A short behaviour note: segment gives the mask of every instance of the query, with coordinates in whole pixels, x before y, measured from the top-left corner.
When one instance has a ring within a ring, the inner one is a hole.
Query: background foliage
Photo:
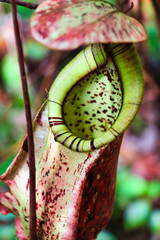
[[[132,15],[144,25],[148,35],[148,40],[143,43],[135,44],[142,63],[144,71],[145,88],[143,101],[138,115],[130,127],[126,132],[121,149],[117,177],[117,185],[116,198],[114,210],[111,220],[105,230],[100,233],[97,239],[102,240],[156,240],[160,239],[160,145],[159,137],[160,133],[160,81],[160,74],[159,70],[160,62],[160,24],[160,6],[156,0],[134,0],[134,9],[128,14]],[[20,146],[25,132],[25,122],[24,109],[18,65],[15,46],[11,12],[11,6],[1,2],[0,7],[0,174],[2,174],[12,161]],[[29,20],[34,10],[18,7],[20,25],[21,25],[26,67],[28,76],[30,96],[33,114],[35,114],[44,100],[47,96],[47,91],[53,80],[62,67],[66,65],[79,50],[65,52],[49,50],[35,42],[30,35],[29,26]],[[0,215],[0,240],[9,240],[16,239],[14,224],[14,217],[11,213],[6,216]],[[6,191],[6,185],[0,182],[0,191]],[[125,2],[109,0],[123,6]]]

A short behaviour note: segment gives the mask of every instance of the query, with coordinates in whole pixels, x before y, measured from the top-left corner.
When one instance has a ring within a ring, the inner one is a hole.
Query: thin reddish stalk
[[[19,0],[15,0],[16,5],[17,5],[31,9],[36,9],[38,6],[38,4],[34,3],[32,3],[24,1]],[[8,4],[12,3],[12,0],[0,0],[0,2],[8,3]]]
[[[35,164],[34,147],[33,136],[32,125],[32,121],[30,105],[27,82],[26,78],[26,74],[24,64],[24,59],[23,52],[18,23],[17,16],[17,10],[15,2],[15,0],[12,0],[12,8],[13,20],[15,36],[17,49],[18,59],[21,77],[22,86],[23,92],[24,102],[26,118],[27,126],[27,134],[28,144],[29,164],[29,168],[30,188],[29,198],[30,200],[30,220],[29,224],[30,230],[30,240],[36,240],[36,203],[35,188],[36,184],[35,175]]]

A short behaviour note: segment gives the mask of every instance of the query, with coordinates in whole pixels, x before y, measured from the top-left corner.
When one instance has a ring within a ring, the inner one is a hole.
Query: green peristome
[[[93,44],[84,50],[69,63],[60,73],[55,80],[50,90],[48,99],[49,103],[49,123],[56,140],[72,150],[85,152],[97,149],[113,141],[123,133],[135,117],[140,106],[143,94],[143,78],[141,65],[133,44],[108,44],[110,45]]]

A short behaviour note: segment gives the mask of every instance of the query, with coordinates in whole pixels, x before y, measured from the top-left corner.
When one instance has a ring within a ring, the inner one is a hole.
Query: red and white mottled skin
[[[64,49],[62,50],[74,49],[82,45],[86,44],[86,45],[99,42],[104,43],[119,42],[117,43],[132,42],[137,42],[145,40],[147,36],[145,31],[141,24],[135,19],[125,14],[112,4],[106,1],[80,0],[71,0],[63,1],[51,0],[47,0],[42,2],[36,10],[31,20],[31,32],[34,39],[44,45],[51,48],[56,49]]]
[[[53,135],[46,120],[48,111],[47,107],[43,107],[37,119],[37,123],[34,122],[36,150],[36,172],[37,188],[36,192],[37,204],[37,233],[38,239],[48,240],[53,239],[61,239],[65,240],[78,239],[80,240],[85,238],[87,240],[94,239],[102,228],[104,227],[109,220],[113,208],[114,198],[117,161],[121,140],[119,139],[107,146],[89,153],[77,153],[69,149],[54,141]],[[1,180],[8,182],[11,193],[4,193],[0,194],[1,210],[2,215],[7,211],[12,212],[18,217],[16,220],[16,227],[17,235],[20,240],[28,240],[29,238],[28,189],[28,163],[26,150],[21,149],[20,152],[5,174],[1,176]],[[103,209],[101,209],[101,204],[103,200]],[[46,139],[45,143],[41,139]],[[48,131],[48,136],[45,135]],[[22,147],[25,148],[25,143]]]

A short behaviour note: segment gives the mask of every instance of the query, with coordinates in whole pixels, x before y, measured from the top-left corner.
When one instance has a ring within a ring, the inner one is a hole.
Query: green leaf
[[[146,41],[147,49],[149,52],[150,58],[151,58],[153,62],[159,59],[160,46],[159,33],[159,25],[156,16],[154,6],[155,5],[151,2],[153,1],[142,1],[141,6],[142,15],[144,16],[144,24],[146,31],[148,35],[148,40]]]
[[[160,233],[160,209],[156,209],[152,211],[149,219],[149,226],[152,232],[155,233]]]
[[[136,133],[136,134],[141,135],[146,127],[146,124],[144,120],[138,115],[137,115],[131,125],[131,126],[134,130]]]
[[[121,196],[129,198],[134,198],[142,196],[147,192],[148,187],[148,183],[142,178],[138,176],[134,175],[128,171],[123,170],[118,172],[117,181],[117,194],[120,198]]]
[[[26,7],[17,6],[18,13],[20,17],[23,21],[25,20],[29,20],[32,15],[34,11],[34,10],[26,8]],[[34,2],[32,1],[27,1],[30,2]]]
[[[47,48],[43,46],[32,40],[30,40],[26,42],[24,47],[25,51],[25,54],[33,60],[41,60],[46,57],[48,50]]]
[[[11,213],[6,214],[8,215],[4,215],[0,214],[0,221],[6,222],[10,221],[8,222],[15,220],[15,215]]]
[[[149,216],[149,215],[151,211],[151,206],[150,202],[144,199],[140,200],[135,201],[129,205],[126,209],[124,213],[124,224],[126,228],[127,229],[131,230],[136,229],[143,226],[147,223]]]
[[[160,196],[160,182],[156,181],[151,181],[153,182],[148,183],[148,188],[147,195],[152,198],[156,198]]]
[[[0,122],[0,142],[1,144],[3,140],[4,142],[8,137],[9,136],[11,131],[12,131],[13,125],[11,122],[7,121],[7,119],[1,119]],[[1,117],[3,116],[2,114]]]
[[[13,156],[11,156],[11,157],[0,162],[0,175],[4,173],[9,166],[13,160]]]
[[[0,239],[5,240],[13,240],[17,239],[16,236],[15,227],[13,223],[12,225],[8,225],[2,226],[4,225],[0,226]]]
[[[117,240],[117,239],[114,235],[109,232],[105,230],[104,230],[100,232],[97,237],[96,240]]]
[[[17,59],[17,57],[16,53],[10,52],[3,58],[2,65],[2,79],[6,88],[6,90],[11,92],[15,94],[15,95],[20,94],[21,88],[21,83],[19,67]]]

